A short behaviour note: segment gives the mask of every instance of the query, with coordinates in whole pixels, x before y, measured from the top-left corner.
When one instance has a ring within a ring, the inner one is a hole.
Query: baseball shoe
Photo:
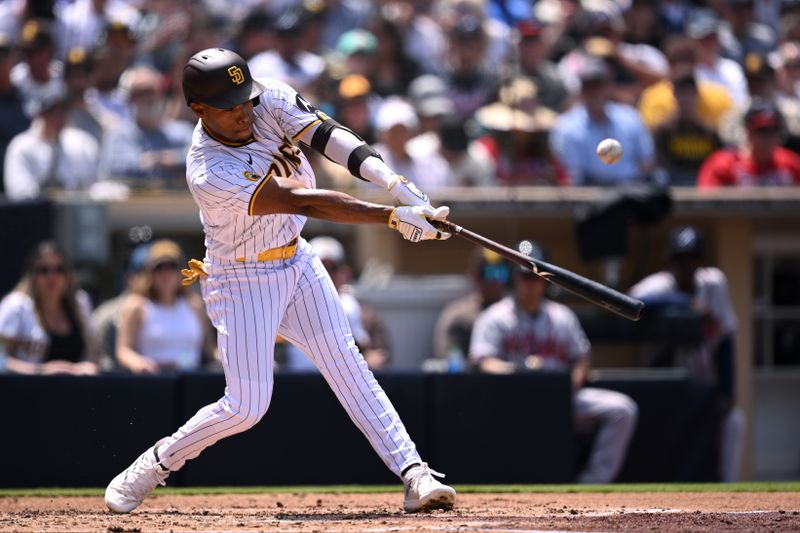
[[[404,489],[404,510],[408,513],[437,509],[452,510],[456,497],[456,492],[453,488],[439,482],[434,476],[445,478],[444,474],[435,471],[428,467],[427,463],[422,463],[409,469],[403,477]]]
[[[146,497],[159,485],[166,485],[165,481],[171,472],[162,468],[159,462],[156,450],[161,440],[141,455],[126,469],[114,478],[107,487],[105,494],[105,503],[110,510],[117,513],[129,513],[141,504]]]

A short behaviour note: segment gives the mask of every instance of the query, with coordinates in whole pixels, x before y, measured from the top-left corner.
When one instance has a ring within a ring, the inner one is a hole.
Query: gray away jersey
[[[534,314],[527,313],[517,306],[512,296],[508,296],[489,307],[480,314],[473,328],[470,347],[470,359],[475,362],[487,357],[495,357],[521,365],[529,355],[540,356],[544,370],[568,370],[574,362],[590,357],[590,344],[575,314],[564,305],[544,299],[539,312]]]

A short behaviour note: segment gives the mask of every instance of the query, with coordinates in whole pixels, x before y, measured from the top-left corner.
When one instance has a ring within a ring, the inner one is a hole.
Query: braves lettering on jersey
[[[219,352],[226,378],[225,395],[217,402],[205,407],[158,447],[161,464],[174,471],[207,447],[225,437],[251,428],[267,411],[272,393],[275,338],[279,335],[301,349],[318,368],[353,421],[385,463],[396,475],[421,460],[401,420],[359,352],[336,290],[324,266],[305,240],[300,237],[294,257],[259,262],[258,252],[287,245],[300,235],[306,217],[284,214],[252,216],[253,199],[271,178],[291,178],[312,189],[315,185],[315,177],[307,159],[294,142],[326,117],[285,84],[272,80],[259,80],[267,87],[254,110],[253,139],[236,145],[221,142],[198,123],[187,159],[187,184],[199,208],[208,251],[203,265],[208,275],[200,282],[208,314],[217,332]]]
[[[590,345],[575,314],[569,309],[561,304],[543,299],[539,312],[533,314],[528,313],[517,306],[513,297],[509,296],[487,308],[477,319],[472,334],[470,348],[470,358],[476,362],[483,358],[494,357],[522,365],[526,357],[533,355],[540,356],[544,369],[559,370],[567,370],[574,362],[590,357]]]

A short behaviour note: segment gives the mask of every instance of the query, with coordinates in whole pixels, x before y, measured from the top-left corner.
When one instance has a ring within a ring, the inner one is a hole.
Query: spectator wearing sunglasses
[[[782,117],[773,104],[756,98],[744,116],[746,140],[740,147],[732,149],[722,149],[712,153],[700,168],[697,183],[699,188],[709,188],[721,186],[785,186],[800,185],[800,157],[796,153],[781,146],[782,128]]]
[[[39,244],[29,257],[24,275],[15,288],[0,303],[0,352],[5,356],[6,366],[10,372],[25,374],[59,374],[90,375],[98,373],[97,354],[90,317],[91,307],[87,294],[77,288],[73,271],[64,254],[53,242],[46,241]]]
[[[201,367],[204,345],[208,330],[202,303],[198,295],[181,285],[179,266],[183,254],[178,245],[170,240],[158,240],[151,245],[145,267],[134,282],[132,290],[123,303],[118,329],[116,351],[118,362],[121,367],[135,374],[156,374],[166,372],[195,370]]]

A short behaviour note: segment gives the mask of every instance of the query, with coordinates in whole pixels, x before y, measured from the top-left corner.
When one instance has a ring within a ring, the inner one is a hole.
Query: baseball
[[[596,150],[597,155],[605,164],[613,164],[617,162],[621,159],[623,152],[622,146],[618,140],[611,138],[607,138],[600,142]]]

